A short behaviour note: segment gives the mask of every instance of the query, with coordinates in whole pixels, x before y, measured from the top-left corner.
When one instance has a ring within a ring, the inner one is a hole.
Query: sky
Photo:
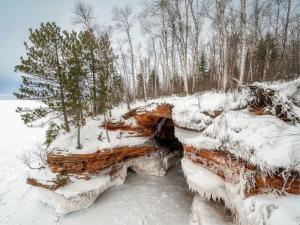
[[[42,22],[54,21],[55,22],[64,29],[70,30],[75,27],[72,24],[72,10],[74,6],[75,0],[0,0],[0,98],[11,97],[14,91],[16,91],[21,81],[21,75],[14,72],[14,66],[19,63],[20,56],[24,55],[25,51],[23,43],[28,40],[29,28],[37,28],[40,24]],[[84,0],[93,6],[96,17],[98,23],[105,25],[112,24],[112,17],[111,12],[113,6],[122,6],[127,4],[133,7],[134,11],[140,6],[140,0]]]

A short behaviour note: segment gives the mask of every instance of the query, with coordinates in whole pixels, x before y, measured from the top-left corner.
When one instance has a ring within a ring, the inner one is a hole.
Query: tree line
[[[143,0],[140,12],[134,13],[131,7],[127,6],[114,8],[113,16],[117,30],[122,31],[129,46],[119,46],[118,52],[122,57],[119,71],[126,77],[129,73],[132,79],[127,79],[126,86],[132,87],[133,91],[131,95],[135,98],[156,97],[160,95],[181,94],[190,94],[200,91],[212,89],[220,89],[226,91],[254,81],[267,81],[277,79],[290,79],[300,74],[300,17],[299,2],[291,0],[242,0],[238,1],[224,0]],[[158,74],[160,85],[154,85],[155,91],[149,92],[135,90],[136,82],[147,86],[152,73]],[[141,52],[138,41],[133,40],[133,30],[136,26],[140,27],[145,41]],[[136,46],[135,50],[132,46]]]
[[[30,29],[29,42],[25,43],[26,53],[15,70],[23,73],[21,86],[19,92],[15,93],[17,97],[29,99],[36,98],[41,99],[47,106],[35,110],[19,109],[25,122],[30,123],[47,116],[51,124],[47,136],[50,142],[61,128],[68,132],[72,124],[78,128],[78,148],[80,148],[80,128],[85,122],[85,117],[108,113],[112,107],[124,101],[130,109],[130,104],[138,99],[145,100],[171,94],[186,95],[205,90],[216,89],[227,91],[255,81],[265,81],[281,79],[291,79],[300,74],[300,16],[299,3],[295,0],[242,0],[238,1],[228,0],[140,0],[141,5],[133,8],[128,5],[113,7],[112,12],[113,25],[100,26],[94,14],[95,8],[83,1],[75,2],[73,23],[79,25],[81,31],[62,31],[58,25],[48,22],[35,29]],[[58,118],[62,118],[63,124],[54,123]],[[137,32],[142,35],[142,40],[138,39]],[[119,39],[114,39],[114,34],[118,34]]]

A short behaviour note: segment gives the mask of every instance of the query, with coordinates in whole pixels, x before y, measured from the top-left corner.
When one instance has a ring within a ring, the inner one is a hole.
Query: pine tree
[[[84,32],[80,32],[78,37],[82,45],[82,48],[84,60],[86,70],[86,79],[88,84],[89,93],[91,100],[92,104],[92,108],[93,114],[94,116],[98,114],[97,107],[97,100],[98,98],[97,93],[99,93],[98,87],[97,84],[99,79],[99,75],[100,61],[97,57],[96,55],[99,48],[99,44],[97,38],[92,31],[85,31]]]
[[[22,78],[22,84],[18,93],[15,93],[16,97],[22,99],[40,99],[49,107],[34,109],[26,112],[22,116],[22,118],[26,124],[42,118],[46,116],[52,117],[57,117],[57,112],[63,114],[64,124],[64,129],[69,132],[69,123],[67,113],[65,98],[66,73],[63,64],[63,54],[62,56],[63,40],[61,29],[54,23],[48,23],[44,24],[42,23],[38,29],[34,30],[30,29],[29,44],[25,42],[26,56],[21,58],[20,64],[15,67],[16,71],[26,74]],[[24,112],[21,108],[18,112]]]
[[[205,74],[203,73],[207,72],[207,61],[206,56],[204,51],[203,50],[201,56],[200,60],[199,69],[200,74]]]
[[[261,70],[262,78],[263,81],[267,80],[267,78],[268,72],[270,68],[270,64],[276,59],[278,54],[277,51],[276,41],[272,34],[269,32],[268,32],[265,37],[261,40],[258,46],[257,55],[258,62],[260,65]]]
[[[100,63],[99,72],[99,76],[97,92],[98,107],[99,107],[98,111],[101,113],[105,113],[106,111],[111,109],[113,105],[115,105],[121,101],[121,96],[123,96],[122,87],[122,81],[120,75],[118,74],[114,64],[117,57],[114,53],[111,44],[110,37],[108,33],[103,33],[100,37],[98,42],[99,48],[97,57],[99,57]]]
[[[86,99],[85,90],[85,84],[84,80],[86,76],[86,71],[84,70],[83,47],[77,36],[77,34],[73,31],[72,33],[64,32],[65,36],[64,40],[65,42],[64,48],[66,57],[67,79],[66,85],[67,95],[67,100],[68,106],[71,110],[69,111],[74,112],[70,115],[73,119],[73,122],[77,129],[77,148],[79,149],[83,148],[80,142],[80,128],[84,123],[84,108]]]
[[[198,85],[200,87],[204,87],[204,89],[207,89],[209,86],[209,74],[207,72],[207,62],[206,55],[204,51],[202,51],[201,56],[199,61],[198,74],[199,72]]]

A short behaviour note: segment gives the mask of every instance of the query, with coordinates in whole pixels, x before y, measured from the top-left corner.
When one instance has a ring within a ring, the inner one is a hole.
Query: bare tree
[[[74,13],[73,22],[75,24],[83,25],[85,29],[91,31],[89,32],[93,32],[96,26],[94,22],[95,19],[93,9],[91,5],[83,1],[77,1],[75,4],[75,6],[73,12]]]
[[[193,58],[192,67],[192,74],[193,78],[192,89],[192,93],[195,89],[196,81],[196,78],[195,77],[197,72],[195,71],[198,69],[199,65],[199,40],[200,36],[201,20],[202,13],[201,6],[199,2],[199,0],[189,0],[190,11],[191,13],[193,24],[191,47],[192,47],[192,60]]]
[[[131,8],[127,5],[123,6],[125,7],[114,7],[112,12],[113,16],[113,20],[115,21],[116,28],[126,33],[128,43],[129,43],[131,59],[131,71],[132,75],[133,91],[133,99],[135,102],[136,94],[136,82],[134,66],[134,54],[131,31],[133,26],[133,17],[132,8]]]
[[[242,45],[241,54],[240,72],[240,77],[239,82],[241,86],[244,82],[246,60],[247,52],[247,48],[246,31],[246,0],[241,0],[241,30],[242,40],[241,47]]]
[[[121,56],[120,58],[121,62],[120,71],[122,71],[125,79],[125,83],[124,84],[126,91],[124,92],[125,96],[125,100],[127,105],[127,108],[130,109],[130,83],[128,74],[127,61],[126,56],[123,50],[122,45],[119,41],[118,46],[118,48],[120,56]]]
[[[217,24],[219,32],[220,40],[220,48],[221,46],[220,55],[220,70],[223,82],[223,90],[225,91],[227,90],[228,80],[228,39],[227,41],[228,36],[226,27],[225,16],[225,12],[227,1],[228,0],[216,0],[216,12]]]

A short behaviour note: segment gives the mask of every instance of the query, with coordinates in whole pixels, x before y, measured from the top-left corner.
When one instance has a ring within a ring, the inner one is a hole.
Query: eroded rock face
[[[103,192],[111,187],[123,184],[127,175],[128,167],[138,173],[155,176],[164,176],[169,168],[180,161],[179,152],[177,151],[171,152],[166,149],[160,149],[147,155],[125,159],[123,161],[105,169],[101,170],[101,172],[92,176],[87,180],[75,178],[73,174],[70,178],[71,181],[66,185],[58,187],[44,185],[35,180],[32,184],[39,187],[40,196],[42,201],[51,206],[55,209],[56,213],[65,214],[78,210],[89,207]]]
[[[241,182],[241,179],[244,179],[245,185],[244,196],[251,196],[264,193],[276,192],[280,193],[285,192],[292,194],[300,194],[300,179],[299,174],[295,173],[288,177],[287,176],[284,180],[284,176],[278,172],[279,173],[270,174],[263,176],[262,174],[256,166],[250,164],[244,160],[236,158],[235,156],[227,151],[211,151],[203,149],[199,150],[195,148],[188,146],[184,146],[184,156],[191,161],[205,168],[223,178],[227,182],[234,184],[237,184]]]
[[[127,159],[146,155],[158,150],[158,147],[154,145],[149,145],[147,146],[130,146],[121,147],[110,149],[103,149],[97,152],[89,154],[75,154],[65,155],[49,154],[47,157],[47,162],[50,168],[53,173],[70,174],[68,173],[77,174],[88,173],[92,174],[117,164]]]
[[[240,183],[242,176],[246,183],[245,196],[249,196],[276,191],[294,194],[300,194],[300,179],[298,173],[291,173],[290,177],[284,177],[278,173],[271,174],[263,176],[257,167],[248,163],[247,161],[237,158],[232,154],[227,151],[198,149],[184,145],[184,157],[193,162],[200,165],[219,176],[227,182],[234,184]],[[158,151],[160,147],[153,141],[149,141],[143,145],[135,146],[125,146],[113,148],[102,149],[96,152],[89,154],[70,154],[66,155],[49,153],[47,156],[47,162],[52,172],[66,175],[71,174],[81,175],[82,174],[96,174],[105,170],[110,171],[110,173],[116,172],[128,159],[133,159],[137,157],[146,156]],[[136,122],[132,125],[124,122],[125,121],[117,122],[108,121],[104,126],[109,130],[114,131],[118,130],[132,133],[136,135],[140,135],[152,139],[156,137],[158,142],[163,141],[169,149],[173,147],[171,142],[179,143],[174,134],[174,126],[176,126],[172,120],[172,106],[168,104],[157,105],[156,109],[152,111],[148,111],[142,108],[137,108],[130,111],[123,116],[124,119],[134,118]],[[44,185],[39,183],[33,179],[29,179],[28,183],[32,185],[53,189],[57,189],[57,184],[49,185]],[[142,171],[136,164],[135,169]],[[181,148],[177,144],[174,148]],[[65,183],[58,185],[62,187]]]
[[[244,183],[243,195],[245,198],[263,193],[275,192],[282,193],[300,194],[300,180],[299,173],[290,173],[291,175],[287,177],[282,176],[279,172],[273,174],[263,175],[261,171],[255,166],[242,159],[237,158],[228,151],[199,149],[185,145],[181,146],[174,134],[174,127],[176,125],[172,119],[172,105],[163,104],[157,106],[155,110],[149,111],[140,108],[134,109],[124,115],[124,119],[119,122],[113,121],[109,121],[101,126],[111,131],[121,131],[132,135],[145,137],[147,141],[143,145],[133,146],[128,145],[112,148],[101,149],[96,152],[88,154],[55,154],[51,153],[47,155],[47,162],[52,172],[67,175],[75,176],[80,180],[85,179],[91,182],[97,175],[108,181],[94,190],[83,190],[80,196],[66,196],[59,190],[73,184],[74,180],[69,184],[66,182],[59,183],[52,181],[46,183],[42,183],[33,178],[28,178],[27,183],[44,189],[48,189],[46,196],[50,196],[47,201],[53,201],[52,204],[59,212],[66,213],[82,208],[81,199],[85,202],[84,207],[88,207],[103,191],[112,186],[122,184],[126,177],[128,167],[139,173],[160,176],[164,175],[169,167],[176,163],[183,153],[184,157],[183,161],[194,163],[199,171],[192,171],[192,173],[198,173],[203,168],[213,174],[219,182],[216,186],[225,183],[235,186]],[[191,189],[201,194],[206,193],[207,190],[200,190],[201,182],[206,173],[199,179],[191,173],[187,178],[187,181]],[[224,200],[229,202],[223,190],[219,193],[211,195],[209,199],[218,199],[218,195]],[[213,119],[218,116],[222,112],[215,112],[208,114]],[[48,191],[55,192],[55,198],[52,198]],[[128,119],[134,120],[134,123],[126,123]],[[180,127],[189,131],[189,127]],[[207,188],[204,184],[203,189]],[[200,133],[203,131],[194,131]],[[75,206],[70,208],[71,205]]]

